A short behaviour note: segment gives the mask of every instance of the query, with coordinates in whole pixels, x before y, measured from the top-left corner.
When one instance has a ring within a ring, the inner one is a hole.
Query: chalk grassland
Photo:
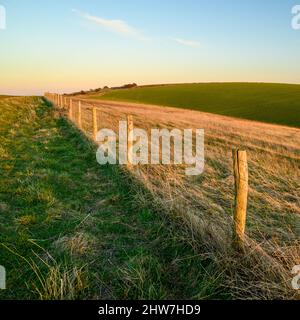
[[[248,83],[205,83],[203,84],[187,84],[141,87],[134,89],[111,91],[101,96],[94,96],[100,99],[132,102],[153,104],[190,109],[241,118],[296,127],[300,127],[300,85],[278,84]]]
[[[119,166],[99,166],[95,160],[95,148],[73,127],[53,113],[51,107],[38,98],[12,98],[1,101],[1,117],[0,244],[0,265],[3,260],[8,272],[8,290],[0,293],[4,299],[27,298],[55,299],[98,298],[176,298],[204,299],[208,298],[229,299],[241,298],[248,299],[296,298],[296,291],[291,288],[291,268],[299,263],[300,203],[300,130],[219,116],[187,110],[135,104],[86,101],[82,106],[87,109],[83,114],[83,132],[90,137],[92,133],[92,113],[89,106],[98,105],[98,128],[111,128],[117,131],[119,120],[125,120],[128,114],[133,115],[135,126],[148,130],[152,128],[205,128],[206,165],[204,174],[197,177],[184,176],[184,166],[146,166],[135,168],[130,172]],[[247,249],[245,254],[236,253],[231,248],[233,189],[231,150],[238,147],[246,149],[249,155],[250,189],[247,228]],[[72,119],[78,119],[77,103],[74,99]]]
[[[0,264],[7,269],[7,290],[0,291],[0,299],[203,299],[207,298],[230,299],[233,295],[225,288],[222,275],[215,276],[214,262],[207,257],[200,254],[189,240],[190,236],[179,225],[176,219],[167,219],[165,215],[151,206],[151,195],[130,174],[118,167],[102,167],[97,164],[95,156],[96,148],[65,120],[58,117],[51,106],[39,98],[13,98],[0,100]]]
[[[147,129],[150,137],[150,128],[203,128],[205,132],[205,173],[197,177],[185,177],[184,167],[160,166],[143,166],[134,169],[132,173],[151,193],[158,207],[174,216],[181,218],[207,256],[220,263],[220,269],[229,276],[233,290],[237,296],[255,298],[292,295],[290,288],[290,269],[300,261],[299,241],[300,231],[300,129],[279,126],[180,109],[125,103],[116,103],[93,100],[85,102],[99,107],[98,120],[99,128],[111,128],[117,132],[119,120],[125,120],[128,114],[133,115],[134,127]],[[233,204],[233,189],[232,158],[231,154],[233,147],[247,150],[249,159],[250,185],[247,231],[250,248],[247,257],[232,258],[230,251]],[[91,110],[84,115],[83,129],[91,135]],[[73,118],[78,117],[75,101]]]

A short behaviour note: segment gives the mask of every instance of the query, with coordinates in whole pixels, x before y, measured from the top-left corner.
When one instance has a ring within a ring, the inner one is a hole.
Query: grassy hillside
[[[205,132],[205,164],[204,173],[196,177],[186,177],[184,170],[186,165],[178,166],[150,165],[139,167],[135,175],[152,194],[155,205],[174,216],[181,217],[183,224],[195,237],[197,243],[201,244],[202,250],[220,264],[225,274],[229,276],[232,290],[243,297],[260,298],[282,298],[286,293],[293,294],[290,289],[290,271],[294,265],[299,263],[300,249],[299,243],[300,229],[300,130],[296,128],[271,125],[254,121],[250,126],[248,121],[176,108],[170,109],[164,107],[121,103],[110,104],[110,102],[91,100],[81,104],[87,106],[92,104],[98,108],[98,123],[101,128],[107,128],[117,132],[120,120],[125,120],[128,114],[133,115],[134,127],[145,129],[150,137],[152,128],[203,128]],[[232,150],[237,148],[247,150],[249,170],[249,198],[246,233],[249,240],[249,253],[243,258],[237,258],[230,250],[234,196]],[[92,135],[92,113],[89,108],[83,115],[83,129],[88,135]],[[79,117],[76,100],[72,116],[75,121]],[[283,280],[287,287],[280,281]]]
[[[300,127],[300,85],[276,84],[240,83],[211,83],[209,84],[188,84],[172,85],[152,87],[142,87],[135,89],[111,91],[103,96],[96,96],[96,98],[110,100],[136,102],[161,105],[198,110],[223,115],[265,122],[291,126]]]
[[[152,298],[161,299],[201,299],[214,298],[223,299],[240,298],[255,299],[293,298],[297,294],[290,287],[291,268],[299,257],[299,138],[299,129],[275,127],[255,123],[251,128],[246,128],[243,122],[220,118],[214,115],[196,114],[190,111],[175,110],[171,115],[162,108],[145,107],[135,108],[120,106],[108,109],[100,102],[99,125],[113,129],[126,114],[133,114],[136,125],[146,129],[158,125],[176,127],[189,125],[206,129],[206,161],[204,175],[190,178],[182,174],[183,167],[163,166],[144,166],[129,172],[118,166],[99,166],[95,159],[95,146],[64,118],[59,118],[50,105],[39,98],[13,98],[0,100],[0,263],[7,268],[7,290],[0,292],[0,299],[104,299]],[[251,239],[246,254],[242,255],[231,249],[233,188],[231,150],[240,146],[249,150],[250,188],[247,227],[247,236]],[[90,135],[91,110],[85,110],[82,129]],[[77,119],[76,108],[73,117]]]
[[[101,167],[96,163],[94,147],[75,129],[64,119],[55,118],[52,108],[39,98],[14,98],[0,101],[0,223],[0,264],[5,266],[7,271],[7,290],[0,291],[0,299],[120,299],[137,298],[141,299],[190,298],[222,298],[231,296],[229,292],[225,295],[222,285],[222,273],[211,282],[215,269],[209,257],[201,257],[174,221],[170,221],[150,207],[147,193],[123,171],[116,167]]]

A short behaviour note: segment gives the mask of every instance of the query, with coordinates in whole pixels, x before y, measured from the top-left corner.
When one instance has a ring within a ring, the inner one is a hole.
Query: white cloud
[[[85,19],[95,23],[103,27],[109,31],[112,32],[125,36],[135,38],[141,40],[145,40],[146,38],[142,35],[140,31],[129,25],[125,21],[121,20],[110,20],[95,16],[91,15],[90,14],[81,12],[75,9],[72,10],[72,11],[79,14],[81,17]]]
[[[197,48],[201,46],[200,42],[196,41],[186,40],[178,38],[174,38],[173,40],[182,45],[188,46],[190,47]]]

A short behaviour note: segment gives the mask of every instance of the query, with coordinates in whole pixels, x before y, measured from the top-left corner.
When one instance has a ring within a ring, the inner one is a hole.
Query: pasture
[[[111,91],[101,96],[92,96],[89,98],[98,99],[143,103],[189,109],[233,117],[283,125],[296,127],[300,127],[300,85],[282,84],[246,83],[205,83],[201,84],[185,84],[142,87],[132,89]]]
[[[0,212],[0,257],[8,271],[8,290],[0,292],[1,299],[206,299],[210,298],[223,299],[278,299],[295,298],[296,293],[290,286],[291,268],[299,262],[299,230],[300,129],[265,124],[183,109],[92,100],[65,99],[65,109],[58,108],[41,98],[23,97],[0,100],[1,149]],[[129,170],[121,166],[99,166],[95,156],[96,146],[93,140],[93,126],[96,119],[98,129],[109,128],[115,131],[120,120],[125,120],[128,115],[132,116],[134,126],[149,131],[152,127],[179,128],[203,128],[205,132],[205,172],[200,176],[186,177],[183,166],[148,165],[135,167]],[[232,149],[242,148],[248,152],[250,190],[246,231],[248,248],[242,256],[231,248],[234,195],[233,184]],[[79,131],[78,124],[79,117],[81,125]]]

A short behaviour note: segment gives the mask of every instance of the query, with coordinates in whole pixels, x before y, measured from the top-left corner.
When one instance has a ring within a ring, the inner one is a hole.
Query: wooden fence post
[[[94,106],[92,110],[93,116],[93,138],[96,142],[97,138],[98,129],[97,116],[97,108],[95,107]]]
[[[132,115],[128,115],[127,118],[127,140],[128,138],[127,147],[127,167],[130,168],[132,167],[133,153],[133,149],[132,151],[133,145],[133,141],[132,132],[134,128]]]
[[[233,238],[233,245],[235,249],[240,250],[244,250],[245,232],[246,218],[247,212],[248,190],[248,172],[247,155],[246,151],[237,150],[233,150],[233,162],[235,185],[235,204],[234,215]]]
[[[70,100],[69,113],[69,118],[72,122],[73,114],[73,107],[72,100]]]
[[[81,101],[79,101],[78,104],[78,126],[81,130],[82,128],[82,110]]]

